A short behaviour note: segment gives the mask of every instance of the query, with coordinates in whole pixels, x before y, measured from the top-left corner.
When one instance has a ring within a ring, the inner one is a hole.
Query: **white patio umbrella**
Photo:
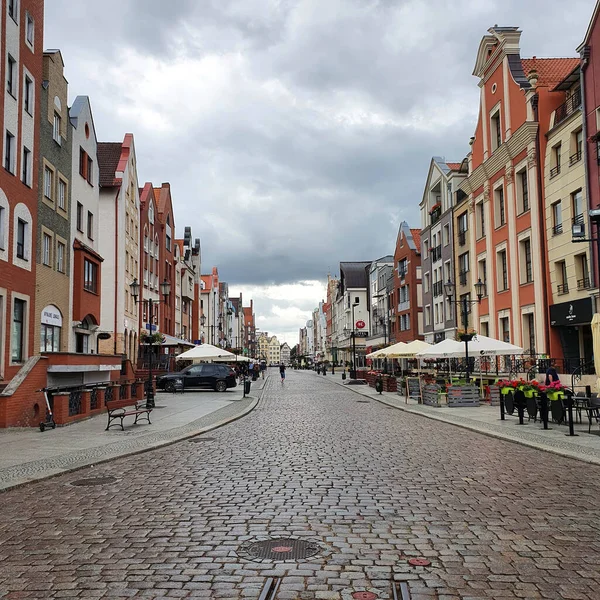
[[[421,340],[413,340],[413,341],[403,345],[405,346],[390,356],[393,358],[413,358],[420,352],[431,347],[431,345]]]
[[[393,345],[379,350],[370,354],[366,355],[366,358],[394,358],[396,352],[399,352],[408,345],[402,342],[399,342]]]
[[[444,340],[421,351],[416,353],[416,358],[420,359],[433,358],[451,358],[456,356],[460,356],[461,345],[464,346],[464,344],[452,339],[444,339]],[[464,349],[462,354],[464,356]]]
[[[599,393],[600,391],[600,314],[596,313],[593,316],[591,323],[592,337],[592,345],[595,370],[597,379],[596,382],[596,388]]]
[[[497,356],[523,354],[523,348],[482,335],[478,335],[468,343],[468,348],[469,356],[473,357],[479,355]],[[465,357],[467,347],[465,342],[447,339],[417,354],[417,358],[458,358]]]
[[[177,356],[175,360],[193,360],[197,361],[210,360],[221,360],[236,361],[236,355],[221,348],[208,344],[201,344]]]

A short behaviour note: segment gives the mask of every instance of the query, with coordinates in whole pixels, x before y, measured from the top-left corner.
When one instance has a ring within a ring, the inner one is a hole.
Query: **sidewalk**
[[[0,492],[29,482],[170,444],[182,439],[194,436],[223,425],[243,416],[255,409],[267,379],[252,382],[250,396],[242,398],[244,388],[240,385],[223,393],[208,391],[196,391],[177,394],[157,393],[156,398],[156,407],[151,414],[151,425],[144,422],[133,426],[134,417],[125,417],[125,432],[116,426],[105,432],[107,421],[106,413],[81,422],[41,432],[37,429],[16,429],[0,430]]]
[[[568,436],[568,426],[549,423],[551,429],[544,431],[541,422],[528,421],[525,414],[525,425],[519,425],[516,410],[513,416],[506,415],[506,421],[500,420],[500,408],[487,405],[472,408],[466,407],[462,408],[435,407],[419,404],[413,400],[408,400],[396,393],[384,392],[380,395],[372,388],[367,385],[344,385],[345,389],[354,391],[361,395],[406,412],[437,420],[488,435],[587,462],[600,465],[600,433],[598,424],[592,423],[592,434],[588,433],[588,424],[585,413],[582,418],[583,423],[576,423],[574,427],[577,437]],[[325,376],[309,371],[305,373],[343,386],[341,374],[337,369],[334,376],[330,372]]]

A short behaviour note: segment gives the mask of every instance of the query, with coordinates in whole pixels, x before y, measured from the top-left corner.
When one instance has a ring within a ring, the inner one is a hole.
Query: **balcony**
[[[571,166],[576,163],[580,161],[582,157],[582,153],[581,149],[574,154],[569,157],[569,165]]]
[[[459,246],[464,246],[466,243],[466,232],[464,231],[459,231],[458,234],[458,238]]]
[[[562,223],[560,223],[555,225],[554,225],[552,229],[552,232],[554,236],[559,235],[563,233],[563,230]]]
[[[561,165],[559,164],[558,163],[555,167],[550,170],[550,179],[551,179],[557,176],[561,171]]]
[[[438,297],[443,295],[443,282],[439,281],[434,283],[432,288],[433,290],[433,295],[434,297]]]
[[[589,289],[591,286],[589,277],[584,277],[583,279],[577,280],[577,288],[578,290],[582,290]]]
[[[563,104],[556,109],[554,126],[556,126],[568,118],[572,114],[580,108],[582,101],[581,90],[577,88],[573,93]]]
[[[442,247],[443,246],[439,245],[431,249],[432,261],[435,262],[441,260],[442,256]]]
[[[557,287],[557,294],[560,295],[564,295],[568,293],[569,291],[568,283],[562,283],[564,284],[559,284]]]
[[[459,274],[459,279],[460,285],[464,286],[467,285],[467,277],[468,271],[460,271]]]

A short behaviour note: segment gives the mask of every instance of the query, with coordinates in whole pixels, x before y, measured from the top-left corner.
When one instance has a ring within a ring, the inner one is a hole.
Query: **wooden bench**
[[[124,400],[109,400],[105,402],[107,410],[108,418],[107,431],[114,425],[113,421],[120,420],[116,425],[120,425],[124,432],[123,420],[125,417],[135,415],[135,419],[134,424],[137,424],[139,420],[146,420],[151,425],[150,414],[153,408],[148,408],[139,401],[132,399]]]

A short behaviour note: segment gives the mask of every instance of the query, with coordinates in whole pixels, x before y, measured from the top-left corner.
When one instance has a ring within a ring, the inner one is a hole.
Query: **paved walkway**
[[[5,492],[0,498],[0,596],[3,600],[75,598],[190,598],[257,599],[268,577],[282,577],[277,600],[391,600],[393,581],[408,581],[413,600],[497,600],[501,598],[595,600],[600,588],[600,517],[595,509],[600,492],[600,468],[396,410],[308,373],[289,372],[284,386],[271,376],[257,409],[242,419],[197,438],[103,464],[90,471],[70,473]],[[293,558],[290,552],[304,544],[310,557]],[[423,556],[431,565],[411,567],[408,560]],[[85,476],[104,485],[76,486]],[[261,556],[257,542],[265,542],[266,550]]]
[[[584,412],[582,422],[574,425],[576,437],[568,436],[568,426],[549,423],[550,430],[544,430],[540,422],[528,421],[525,414],[525,425],[519,426],[516,410],[513,416],[506,415],[506,421],[500,420],[500,408],[487,405],[472,408],[468,407],[453,408],[443,407],[435,407],[419,404],[414,400],[408,400],[397,393],[378,393],[367,385],[344,386],[360,394],[401,410],[458,426],[499,438],[533,447],[542,450],[600,465],[600,433],[598,424],[594,422],[592,426],[592,433],[588,433],[588,423]],[[341,374],[336,370],[336,374],[323,376],[311,371],[301,372],[343,386]]]
[[[103,414],[81,422],[43,432],[38,429],[18,429],[0,430],[0,491],[32,481],[86,466],[94,465],[122,456],[156,448],[219,426],[246,414],[255,407],[265,381],[252,382],[250,397],[242,398],[243,392],[241,385],[222,393],[207,391],[196,391],[179,394],[157,393],[156,407],[151,416],[152,425],[143,422],[133,426],[133,417],[125,418],[125,432],[116,426],[105,432],[107,417]]]

